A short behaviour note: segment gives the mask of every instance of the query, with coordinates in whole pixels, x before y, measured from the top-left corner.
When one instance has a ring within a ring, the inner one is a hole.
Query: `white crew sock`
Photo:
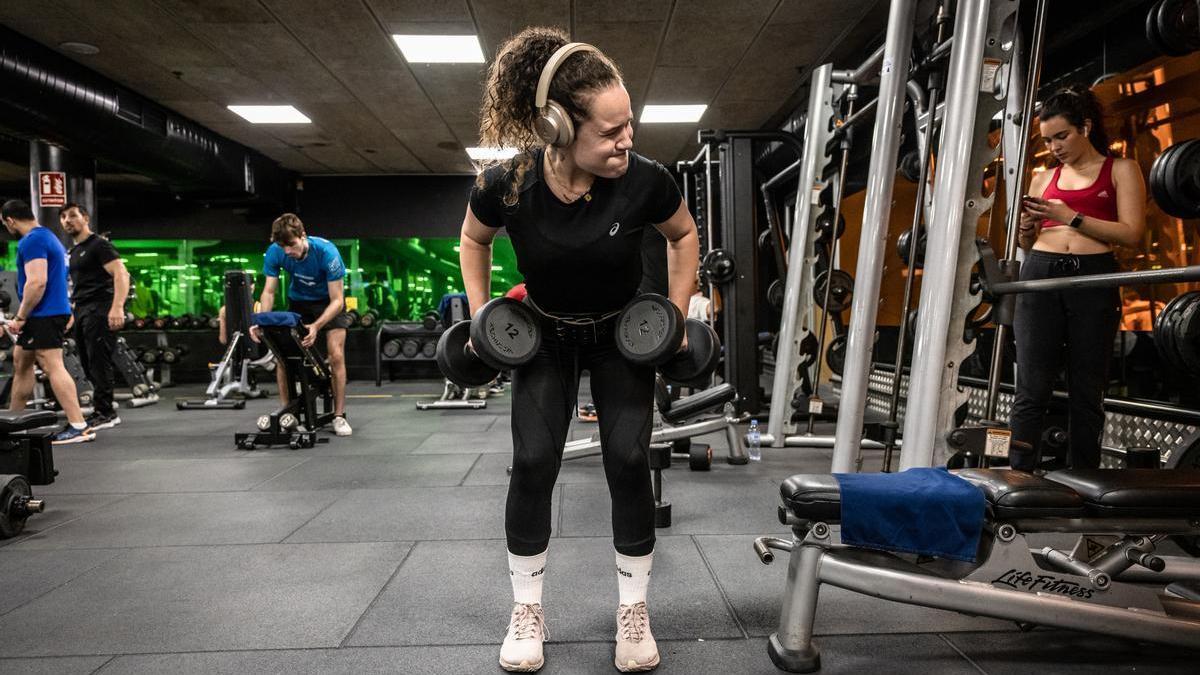
[[[615,556],[620,598],[619,603],[623,605],[630,605],[646,601],[648,585],[652,566],[653,552],[644,556],[636,557],[625,556],[617,552]]]
[[[84,422],[80,422],[78,423],[71,423],[70,425],[73,429],[77,430],[82,431],[86,429],[88,425]]]
[[[508,561],[513,592],[514,602],[525,604],[541,604],[544,574],[548,550],[533,556],[519,556],[509,552]]]

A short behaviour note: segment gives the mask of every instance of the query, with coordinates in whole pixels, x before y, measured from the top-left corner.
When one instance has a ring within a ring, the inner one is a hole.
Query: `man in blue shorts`
[[[80,408],[75,382],[64,366],[62,351],[66,327],[71,315],[67,278],[68,270],[66,249],[54,234],[38,224],[29,204],[20,200],[8,200],[0,208],[0,219],[9,233],[20,240],[17,246],[17,293],[20,304],[14,316],[7,321],[7,330],[16,337],[13,352],[13,374],[10,398],[10,411],[22,411],[33,393],[35,362],[45,373],[56,398],[69,422],[68,427],[53,437],[53,444],[77,443],[95,440],[95,432],[87,426]]]
[[[335,404],[335,415],[332,425],[337,436],[349,436],[353,432],[345,417],[346,367],[344,353],[346,330],[353,320],[344,309],[344,265],[336,246],[324,238],[307,236],[301,220],[295,214],[285,213],[272,223],[272,242],[265,255],[264,266],[265,284],[260,299],[262,311],[270,311],[274,304],[281,269],[288,274],[287,302],[289,311],[299,314],[308,331],[302,341],[307,348],[314,345],[320,333],[324,332]],[[275,368],[283,402],[287,403],[286,379],[282,368]]]

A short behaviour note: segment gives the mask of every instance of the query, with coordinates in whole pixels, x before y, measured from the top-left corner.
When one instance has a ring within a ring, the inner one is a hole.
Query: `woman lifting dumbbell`
[[[576,400],[580,371],[588,370],[599,417],[605,472],[610,491],[619,594],[615,664],[622,672],[649,670],[660,662],[645,604],[654,543],[654,504],[647,455],[651,430],[655,369],[623,358],[613,341],[618,315],[635,294],[641,278],[641,244],[644,227],[655,225],[667,238],[671,302],[685,314],[698,266],[697,229],[670,174],[660,164],[631,152],[633,116],[619,69],[608,57],[590,45],[570,43],[565,31],[530,27],[503,43],[490,69],[482,104],[480,131],[484,146],[518,148],[519,154],[485,169],[472,192],[461,232],[460,259],[469,305],[478,311],[489,298],[492,241],[500,228],[506,228],[527,286],[528,300],[543,329],[536,356],[513,371],[513,461],[505,518],[509,565],[515,602],[499,664],[509,671],[535,671],[543,665],[544,622],[540,598],[550,534],[551,498]]]
[[[1134,245],[1140,241],[1145,225],[1145,186],[1141,172],[1135,160],[1111,157],[1098,102],[1090,91],[1079,86],[1057,91],[1043,103],[1039,116],[1041,137],[1059,165],[1053,171],[1036,174],[1025,199],[1019,229],[1020,245],[1030,250],[1021,268],[1021,280],[1116,272],[1118,265],[1110,247],[1115,244]],[[1051,391],[1062,365],[1066,363],[1069,393],[1069,464],[1074,468],[1098,468],[1100,461],[1100,443],[1104,419],[1102,404],[1108,381],[1107,368],[1121,314],[1120,294],[1116,287],[1019,294],[1014,321],[1017,369],[1016,395],[1010,418],[1014,441],[1030,443],[1034,453],[1012,453],[1010,460],[1014,468],[1032,470]]]

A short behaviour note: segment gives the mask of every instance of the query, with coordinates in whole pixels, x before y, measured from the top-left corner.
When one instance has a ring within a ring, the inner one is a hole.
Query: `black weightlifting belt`
[[[570,314],[544,312],[527,296],[525,303],[535,311],[543,331],[543,339],[559,344],[586,347],[613,344],[618,318],[621,312]]]

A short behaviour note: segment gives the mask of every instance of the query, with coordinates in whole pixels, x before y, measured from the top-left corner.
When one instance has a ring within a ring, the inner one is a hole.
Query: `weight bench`
[[[17,412],[0,411],[0,539],[16,536],[21,532],[28,516],[44,511],[44,501],[33,499],[30,485],[47,485],[53,483],[57,472],[54,468],[51,439],[61,422],[56,413],[46,410],[30,410]]]
[[[328,442],[327,438],[317,439],[316,431],[330,423],[334,416],[331,374],[323,358],[313,349],[302,345],[304,330],[298,315],[288,312],[269,312],[254,315],[254,321],[260,331],[261,340],[267,345],[279,368],[283,368],[289,401],[274,412],[259,417],[256,422],[258,432],[235,433],[235,442],[238,448],[251,450],[260,445],[286,445],[292,449],[311,448],[318,442]],[[321,412],[318,412],[318,398],[321,402]]]
[[[791,553],[779,628],[769,639],[768,652],[776,666],[788,672],[812,672],[820,668],[819,650],[812,642],[819,587],[823,583],[887,600],[1014,621],[1022,628],[1044,625],[1135,640],[1200,648],[1200,560],[1155,555],[1155,543],[1169,536],[1200,534],[1200,470],[1111,469],[1058,471],[1041,477],[1018,471],[968,468],[956,474],[982,489],[988,504],[976,563],[892,553],[842,544],[840,537],[841,503],[840,485],[833,475],[795,475],[781,485],[780,520],[793,527],[793,540],[760,537],[753,546],[765,565],[773,560],[772,548]],[[1118,541],[1078,545],[1071,553],[1050,548],[1030,551],[1025,534],[1044,532],[1117,535]]]
[[[737,392],[730,383],[724,383],[676,400],[671,400],[662,379],[658,378],[656,384],[656,403],[661,421],[652,432],[650,443],[661,443],[690,438],[724,429],[728,445],[728,464],[745,464],[749,460],[738,438],[736,424],[745,421],[745,416],[740,417],[734,414],[732,403],[737,399]],[[563,456],[563,461],[601,454],[601,446],[597,433],[588,438],[566,443]],[[698,421],[689,421],[720,408],[722,413],[710,418]]]

